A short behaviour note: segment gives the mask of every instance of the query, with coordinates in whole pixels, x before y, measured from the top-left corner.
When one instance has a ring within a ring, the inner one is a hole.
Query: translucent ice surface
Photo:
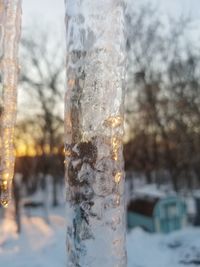
[[[11,195],[11,188],[14,169],[14,148],[13,144],[14,140],[14,128],[16,117],[17,88],[19,67],[18,66],[18,47],[20,35],[21,15],[21,0],[0,0],[0,68],[2,80],[2,88],[0,106],[0,147],[1,151],[0,156],[0,197],[2,206],[7,206]]]
[[[65,107],[65,138],[67,201],[67,237],[68,267],[126,267],[124,200],[124,179],[122,149],[123,123],[124,84],[125,66],[124,6],[123,0],[66,0],[67,50],[67,86]]]

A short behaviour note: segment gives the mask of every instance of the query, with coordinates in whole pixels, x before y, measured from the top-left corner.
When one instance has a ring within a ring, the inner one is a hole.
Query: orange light
[[[121,172],[117,172],[114,177],[115,183],[119,184],[122,178],[122,173]]]
[[[111,142],[112,144],[112,148],[113,152],[112,150],[113,158],[116,162],[118,160],[118,156],[119,150],[121,144],[121,140],[117,137],[113,137]]]
[[[109,117],[109,118],[105,120],[104,125],[107,127],[113,128],[117,128],[117,127],[121,126],[122,122],[123,122],[123,118],[120,116],[113,116]]]

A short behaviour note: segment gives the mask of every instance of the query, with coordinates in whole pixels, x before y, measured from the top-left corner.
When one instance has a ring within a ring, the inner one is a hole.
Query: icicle
[[[7,207],[11,197],[12,185],[12,181],[14,173],[14,128],[16,117],[17,88],[19,67],[18,66],[18,47],[20,35],[21,19],[21,0],[0,0],[0,22],[1,36],[0,40],[1,42],[1,70],[3,90],[2,97],[2,105],[0,119],[1,141],[1,148],[0,181],[0,198],[1,204],[5,207]]]
[[[126,267],[125,235],[124,179],[122,148],[123,126],[124,77],[125,73],[125,47],[124,24],[124,4],[122,0],[66,0],[67,53],[67,83],[65,117],[65,138],[66,142],[65,153],[67,196],[67,237],[68,267]]]

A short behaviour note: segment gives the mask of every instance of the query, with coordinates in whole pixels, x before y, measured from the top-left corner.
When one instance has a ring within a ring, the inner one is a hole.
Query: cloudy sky
[[[22,33],[31,27],[32,27],[33,29],[34,25],[39,26],[41,25],[42,28],[47,27],[55,32],[56,31],[62,35],[62,39],[66,38],[65,37],[64,22],[65,9],[64,11],[64,0],[23,0],[23,22]],[[176,18],[182,15],[186,16],[190,16],[193,20],[193,26],[196,30],[191,33],[192,38],[196,39],[195,36],[200,35],[200,0],[126,0],[132,5],[136,2],[140,5],[144,5],[150,3],[157,7],[160,12],[161,16],[165,15],[169,15]],[[98,1],[104,1],[100,0]]]
[[[64,0],[23,0],[23,13],[22,36],[25,31],[30,31],[31,27],[40,27],[43,29],[49,28],[51,32],[59,34],[59,40],[63,40],[64,44],[65,34],[64,17],[65,15]],[[193,21],[192,26],[189,33],[188,32],[188,37],[196,42],[200,42],[200,0],[126,0],[133,6],[135,2],[140,5],[144,5],[150,3],[154,6],[158,8],[161,17],[167,15],[171,17],[177,18],[182,15],[191,17]],[[98,1],[104,1],[100,0]],[[56,40],[56,34],[55,37]]]
[[[64,13],[64,0],[23,0],[23,23],[24,27],[33,22],[34,21],[38,20],[42,22],[47,22],[58,25],[63,23]],[[160,8],[161,12],[169,14],[174,16],[178,16],[182,14],[189,15],[196,20],[200,20],[200,0],[127,0],[131,3],[138,2],[143,4],[151,2]]]
[[[23,0],[23,25],[24,27],[28,25],[33,23],[33,21],[41,21],[42,23],[47,22],[59,24],[64,22],[64,0]]]
[[[163,13],[167,13],[175,16],[184,14],[185,15],[189,15],[194,18],[196,19],[200,18],[200,1],[198,0],[149,0],[151,1],[145,0],[140,0],[140,2],[151,2],[156,5],[160,7]],[[131,0],[132,2],[135,0]]]

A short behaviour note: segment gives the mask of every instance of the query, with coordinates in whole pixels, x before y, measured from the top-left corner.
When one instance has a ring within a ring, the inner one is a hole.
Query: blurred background
[[[200,222],[200,81],[200,2],[196,0],[127,0],[126,24],[128,37],[127,44],[128,65],[127,70],[127,87],[125,109],[125,124],[124,151],[126,178],[126,189],[128,245],[129,267],[160,267],[170,266],[200,266],[200,243],[197,239]],[[0,265],[20,267],[45,266],[65,266],[64,208],[65,196],[64,179],[63,126],[65,79],[65,44],[64,1],[50,0],[23,0],[23,20],[20,53],[21,72],[18,97],[18,111],[15,146],[16,154],[16,165],[14,187],[14,199],[12,205],[6,210],[0,209]],[[166,249],[163,256],[163,245]]]

